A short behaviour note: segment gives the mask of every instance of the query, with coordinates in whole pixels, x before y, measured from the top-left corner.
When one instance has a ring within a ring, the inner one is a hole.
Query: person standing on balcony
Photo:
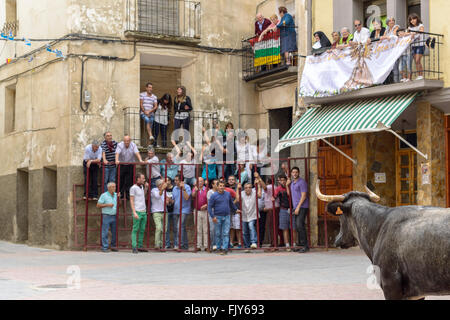
[[[327,36],[321,31],[318,31],[314,33],[315,42],[316,41],[312,47],[312,53],[315,55],[319,55],[330,49],[332,45]]]
[[[264,16],[260,13],[259,12],[256,16],[255,29],[255,34],[256,36],[260,36],[271,24],[271,22],[269,19],[262,17]]]
[[[157,97],[152,92],[152,84],[147,82],[146,87],[146,92],[140,93],[140,113],[141,117],[145,122],[148,135],[150,140],[150,144],[153,144],[154,138],[152,134],[152,127],[154,120],[155,116],[155,112],[158,108],[157,101]]]
[[[105,139],[101,145],[102,151],[103,165],[105,166],[104,173],[104,188],[103,192],[107,192],[107,186],[109,182],[116,182],[116,167],[114,162],[115,160],[115,154],[117,146],[117,142],[112,139],[112,132],[107,132],[103,135]]]
[[[385,34],[381,38],[381,40],[388,40],[392,39],[397,38],[398,35],[399,25],[396,25],[396,23],[395,18],[391,17],[390,16],[387,20],[387,25]],[[388,83],[396,83],[400,82],[399,71],[399,69],[400,59],[398,59],[395,64],[393,69],[388,79]]]
[[[372,23],[374,29],[371,33],[370,37],[371,41],[380,40],[382,40],[382,38],[385,34],[386,30],[382,25],[380,21],[376,20],[373,20]]]
[[[161,136],[162,147],[165,148],[167,147],[167,130],[169,114],[169,110],[172,104],[172,99],[170,95],[166,93],[162,97],[158,102],[158,107],[155,113],[154,130],[154,146],[158,148],[161,146],[156,143],[158,138],[160,132]]]
[[[174,113],[175,111],[174,120],[174,130],[180,129],[183,125],[183,129],[189,132],[190,118],[190,113],[193,109],[192,104],[190,97],[186,95],[186,89],[183,85],[177,88],[177,95],[174,102]],[[183,142],[187,142],[188,135],[184,134]]]
[[[412,66],[411,68],[412,63],[411,58],[411,50],[409,46],[408,47],[402,55],[399,60],[399,71],[401,75],[402,78],[401,78],[400,82],[409,82],[411,79],[411,72]],[[399,29],[398,32],[398,37],[400,38],[404,37],[408,35],[405,31],[405,29]]]
[[[132,185],[133,181],[133,164],[127,164],[121,165],[120,162],[129,163],[135,162],[136,157],[140,163],[143,163],[141,156],[137,147],[135,143],[131,141],[131,136],[125,135],[123,141],[118,144],[116,149],[115,162],[118,167],[120,166],[120,195],[122,199],[126,196],[127,199],[129,199],[129,190]]]
[[[349,43],[353,46],[355,46],[359,44],[368,44],[371,42],[370,37],[370,30],[364,27],[363,26],[361,20],[355,20],[354,22],[355,32],[354,32],[352,41]]]
[[[258,40],[261,41],[268,32],[276,30],[276,26],[278,25],[280,20],[276,14],[273,14],[270,18],[271,23],[270,26],[261,33]]]
[[[292,65],[293,61],[290,57],[290,52],[297,52],[297,44],[295,27],[295,23],[293,18],[287,11],[286,7],[282,7],[277,8],[281,17],[281,20],[277,26],[277,29],[281,29],[280,30],[281,54],[285,56],[286,65]]]
[[[86,196],[90,199],[97,200],[98,196],[98,186],[97,182],[99,165],[100,165],[102,156],[102,149],[99,144],[98,140],[93,140],[91,144],[86,147],[83,159],[83,170],[85,183],[84,184],[84,195],[83,199],[86,199]],[[90,194],[86,195],[86,189],[88,182],[89,184],[89,193]],[[89,181],[87,181],[87,172],[89,169]]]
[[[415,63],[418,76],[415,80],[420,80],[424,79],[423,75],[423,71],[422,58],[425,52],[425,41],[423,31],[424,33],[424,26],[420,18],[417,14],[413,13],[408,18],[408,24],[409,22],[408,31],[413,34],[416,34],[416,32],[421,32],[412,45],[412,57]]]
[[[339,44],[339,42],[341,38],[340,33],[338,31],[334,31],[333,33],[332,31],[332,42],[333,42],[331,46],[331,49],[336,49]]]
[[[350,32],[350,29],[347,27],[343,27],[341,30],[341,38],[339,42],[337,47],[338,49],[342,49],[349,46],[350,43],[353,38],[353,36]]]

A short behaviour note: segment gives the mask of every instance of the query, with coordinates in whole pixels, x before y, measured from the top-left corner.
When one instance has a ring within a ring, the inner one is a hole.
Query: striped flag
[[[279,31],[275,32],[271,32],[265,36],[262,40],[255,43],[254,48],[255,55],[254,64],[255,67],[266,65],[277,64],[281,62],[280,47],[280,35]]]

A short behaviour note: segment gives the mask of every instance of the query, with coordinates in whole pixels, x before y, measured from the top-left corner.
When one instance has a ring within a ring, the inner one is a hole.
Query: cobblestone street
[[[317,249],[304,254],[282,252],[266,253],[261,251],[249,253],[234,252],[226,256],[206,253],[142,253],[135,255],[127,251],[116,253],[61,251],[56,251],[0,242],[0,299],[117,299],[121,300],[134,299],[142,299],[223,300],[270,299],[293,300],[318,299],[332,300],[347,299],[384,299],[380,289],[371,290],[367,287],[369,260],[359,249],[325,251]],[[68,271],[79,269],[80,271],[80,288],[76,288],[76,280],[70,282],[75,289],[67,289],[67,283],[71,278],[76,279],[76,274],[69,275]],[[450,299],[446,297],[430,297],[427,299]]]

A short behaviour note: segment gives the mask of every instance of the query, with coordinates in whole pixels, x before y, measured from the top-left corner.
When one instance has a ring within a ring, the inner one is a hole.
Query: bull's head
[[[320,182],[318,179],[316,187],[316,196],[321,200],[328,203],[326,208],[327,212],[340,218],[340,231],[335,241],[335,246],[345,249],[356,246],[358,244],[357,239],[357,232],[352,217],[352,208],[356,201],[362,198],[374,202],[380,201],[380,197],[366,187],[367,193],[351,192],[344,195],[323,195],[320,190]]]

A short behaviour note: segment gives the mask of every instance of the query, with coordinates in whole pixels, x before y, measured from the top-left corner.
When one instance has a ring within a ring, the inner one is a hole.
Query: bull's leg
[[[403,299],[402,277],[400,273],[396,271],[392,272],[384,270],[381,270],[381,287],[383,291],[386,300],[399,300]]]

